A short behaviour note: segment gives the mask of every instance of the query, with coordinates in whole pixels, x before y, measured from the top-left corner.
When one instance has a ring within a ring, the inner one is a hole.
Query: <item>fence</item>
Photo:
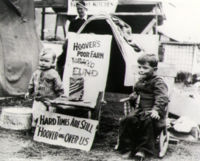
[[[176,67],[177,72],[181,71],[193,73],[200,73],[200,53],[199,44],[194,43],[186,43],[169,42],[165,43],[162,43],[165,50],[164,57],[164,62],[170,64],[174,64]]]

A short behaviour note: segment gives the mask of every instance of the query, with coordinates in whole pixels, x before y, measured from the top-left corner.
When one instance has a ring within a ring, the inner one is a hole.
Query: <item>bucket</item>
[[[7,129],[18,130],[27,130],[31,129],[32,121],[32,108],[22,107],[11,107],[9,108],[7,107],[2,109],[1,118],[0,126]]]

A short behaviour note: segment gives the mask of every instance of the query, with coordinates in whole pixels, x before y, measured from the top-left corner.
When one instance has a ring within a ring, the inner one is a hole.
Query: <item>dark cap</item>
[[[80,7],[86,9],[87,11],[86,5],[84,1],[80,1],[76,3],[76,7]]]

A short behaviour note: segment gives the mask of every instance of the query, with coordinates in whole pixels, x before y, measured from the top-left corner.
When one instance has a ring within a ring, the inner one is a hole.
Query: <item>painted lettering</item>
[[[89,76],[94,77],[98,76],[98,71],[97,70],[82,68],[74,67],[73,70],[73,75],[76,76]]]
[[[45,115],[40,115],[40,125],[56,125],[56,119],[54,118],[45,117]]]
[[[103,59],[104,57],[104,53],[99,52],[91,51],[90,56],[92,58],[96,58]]]
[[[76,144],[79,139],[79,136],[78,135],[74,135],[67,133],[64,138],[64,141],[68,143],[71,143]]]
[[[74,58],[73,56],[72,61],[74,64],[81,64],[86,66],[87,67],[94,68],[95,64],[95,63],[89,60],[82,58]]]
[[[80,122],[80,121],[75,119],[74,117],[71,122],[70,126],[77,127],[78,129]]]
[[[91,133],[93,128],[93,125],[84,120],[81,122],[80,130],[81,129],[83,129]]]
[[[88,52],[78,51],[77,54],[77,56],[84,57],[89,57],[90,53]]]
[[[57,124],[58,125],[62,125],[69,126],[70,122],[70,120],[68,119],[64,119],[60,117],[62,116],[57,116],[57,121],[58,119]]]
[[[39,125],[38,130],[37,136],[43,137],[46,138],[53,140],[57,140],[59,134],[57,134],[59,133],[54,131],[48,130],[47,131],[44,127],[40,127]]]
[[[88,145],[89,139],[90,138],[81,137],[79,141],[79,145],[84,145],[84,146]]]
[[[91,41],[84,43],[79,43],[77,42],[73,44],[73,49],[74,51],[86,49],[92,48],[96,48],[100,47],[101,44],[99,40],[95,40],[97,41]]]

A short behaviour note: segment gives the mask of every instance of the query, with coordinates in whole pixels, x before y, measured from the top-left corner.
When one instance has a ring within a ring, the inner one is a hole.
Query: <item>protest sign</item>
[[[118,2],[118,0],[85,0],[86,6],[88,10],[87,13],[88,15],[92,14],[91,15],[103,13],[105,14],[106,13],[114,13],[116,9]],[[71,15],[75,15],[77,14],[76,3],[80,0],[68,0],[68,14]]]
[[[93,108],[96,103],[97,97],[99,92],[105,90],[110,59],[111,37],[110,35],[81,34],[69,33],[69,39],[65,67],[64,71],[63,84],[65,93],[70,99],[78,101],[89,102],[93,103]]]
[[[70,116],[53,113],[47,112],[43,112],[45,113],[41,114],[38,122],[36,128],[34,135],[34,140],[40,142],[42,142],[54,145],[58,145],[71,148],[79,149],[83,150],[88,151],[90,150],[93,142],[96,130],[96,126],[98,125],[98,121],[81,118]]]

